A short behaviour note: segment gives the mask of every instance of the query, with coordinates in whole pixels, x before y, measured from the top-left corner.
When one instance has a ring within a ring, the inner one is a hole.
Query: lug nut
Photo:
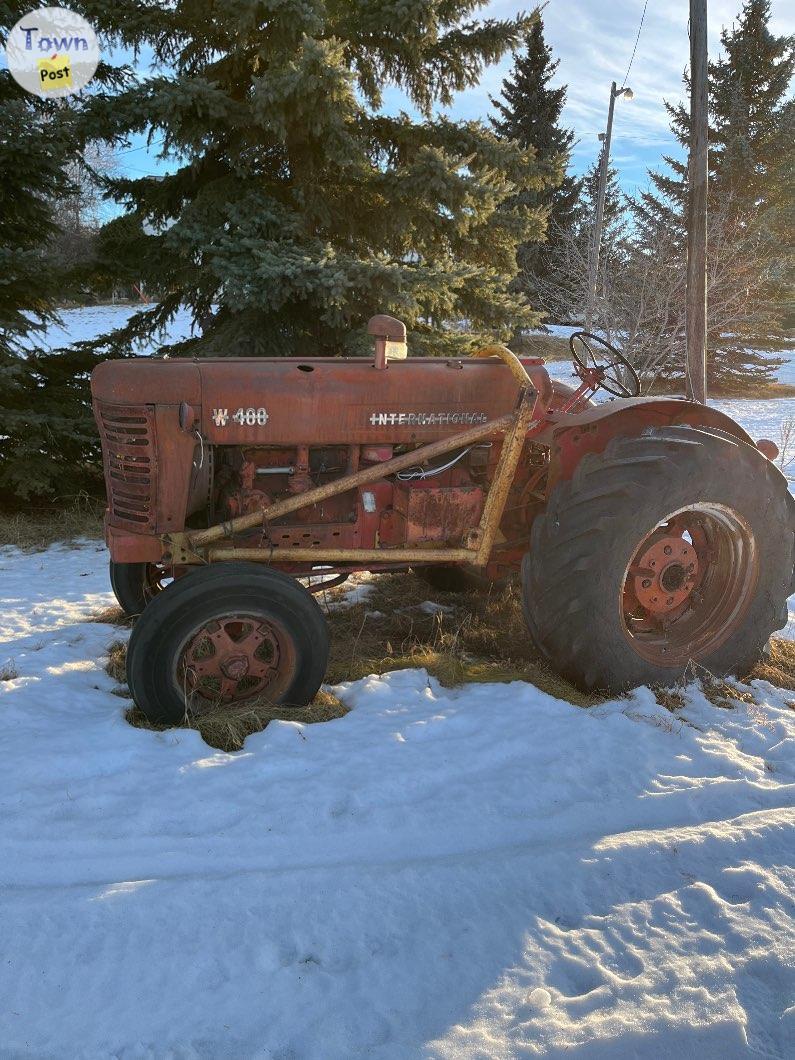
[[[664,548],[664,554],[667,555],[671,555],[672,551],[672,550],[671,546],[666,545]]]
[[[649,579],[643,579],[642,583],[642,587],[645,588],[649,588],[651,585],[651,580]]]

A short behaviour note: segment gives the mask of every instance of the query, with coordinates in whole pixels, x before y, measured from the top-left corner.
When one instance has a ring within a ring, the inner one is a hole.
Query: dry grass
[[[714,675],[704,668],[691,662],[684,677],[678,685],[668,688],[654,687],[653,691],[658,702],[673,713],[686,706],[685,686],[697,681],[705,698],[716,707],[730,710],[736,702],[755,704],[755,697],[751,690]],[[741,676],[744,683],[758,679],[765,680],[782,689],[795,689],[795,642],[775,638],[770,641],[770,658],[763,659],[747,674]]]
[[[12,658],[0,665],[0,681],[12,681],[19,677],[19,672],[16,666],[14,659]]]
[[[134,621],[133,617],[126,615],[119,606],[111,606],[100,611],[95,612],[85,620],[86,621],[103,624],[108,624],[125,627],[131,627]]]
[[[103,533],[102,525],[104,504],[94,498],[80,495],[64,507],[56,508],[29,508],[0,513],[0,546],[11,545],[27,551],[43,550],[54,544],[70,545],[80,538],[101,538]]]
[[[672,713],[682,709],[686,704],[686,700],[683,689],[674,687],[670,688],[654,686],[652,690],[658,703]]]
[[[603,701],[603,697],[582,693],[556,673],[532,646],[522,618],[518,585],[486,592],[446,593],[433,589],[414,574],[385,574],[372,579],[372,591],[365,601],[344,607],[345,586],[318,596],[328,613],[331,651],[326,680],[331,685],[400,669],[423,667],[444,686],[452,687],[470,683],[525,681],[555,697],[585,708]],[[198,730],[209,745],[226,750],[238,750],[248,734],[263,730],[270,720],[279,719],[313,723],[343,716],[348,711],[334,695],[322,690],[311,704],[301,709],[278,707],[256,701],[189,717],[185,724]],[[759,664],[745,679],[763,678],[783,688],[795,688],[795,643],[774,640],[770,660]],[[753,702],[752,694],[699,668],[688,674],[687,682],[698,679],[706,697],[717,706],[730,707],[733,701]],[[120,685],[125,684],[125,643],[118,641],[110,646],[107,670]],[[674,713],[685,705],[683,686],[654,690],[659,702]],[[131,708],[127,716],[132,725],[153,728],[136,708]],[[431,599],[441,608],[431,613],[419,606]]]
[[[107,659],[105,670],[111,677],[115,681],[120,685],[126,684],[126,659],[127,645],[125,641],[116,640],[112,642],[107,649]]]
[[[748,676],[748,680],[757,679],[764,680],[782,689],[795,690],[795,642],[787,640],[775,638],[771,640],[769,658],[764,659],[757,664]]]
[[[196,729],[208,745],[226,751],[236,751],[242,748],[247,736],[265,729],[271,720],[286,720],[309,724],[329,721],[347,714],[348,710],[335,695],[321,689],[310,704],[302,708],[275,707],[266,703],[251,702],[234,707],[222,707],[203,714],[187,714],[185,727]],[[136,706],[127,711],[127,721],[135,727],[163,731],[171,726],[160,726],[152,724]]]
[[[717,707],[730,710],[735,703],[742,702],[749,704],[756,703],[752,690],[739,687],[734,683],[712,674],[704,668],[691,663],[684,682],[699,681],[702,693],[708,701]],[[752,679],[749,675],[746,680]]]
[[[431,588],[416,575],[394,574],[375,578],[373,591],[365,603],[330,612],[329,619],[331,634],[331,653],[327,680],[333,684],[398,669],[423,667],[447,687],[469,683],[527,680],[554,696],[585,707],[600,700],[581,693],[552,670],[532,645],[522,618],[518,585],[486,592],[447,593]],[[430,614],[418,606],[429,599],[443,609]],[[382,613],[383,618],[372,617],[372,612]]]

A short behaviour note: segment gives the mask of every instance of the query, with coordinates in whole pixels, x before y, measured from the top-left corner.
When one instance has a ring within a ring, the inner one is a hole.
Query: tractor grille
[[[137,532],[149,532],[155,529],[156,465],[152,406],[126,406],[101,403],[98,407],[98,417],[103,449],[107,490],[111,517],[114,524]]]

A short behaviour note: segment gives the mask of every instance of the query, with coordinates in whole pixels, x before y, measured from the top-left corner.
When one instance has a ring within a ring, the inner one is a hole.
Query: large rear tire
[[[585,455],[571,480],[556,486],[545,513],[535,520],[522,571],[523,606],[527,625],[538,648],[563,675],[582,688],[614,693],[647,683],[669,684],[682,678],[692,661],[715,674],[746,673],[758,660],[771,633],[785,624],[793,561],[793,523],[786,479],[752,446],[716,430],[674,426],[651,429],[641,437],[616,437],[602,454]]]
[[[180,724],[189,709],[203,713],[261,698],[273,705],[303,706],[313,699],[324,677],[328,659],[329,641],[325,617],[311,594],[293,578],[281,572],[250,563],[230,562],[204,567],[175,582],[150,602],[133,629],[127,653],[127,679],[134,701],[152,723]]]

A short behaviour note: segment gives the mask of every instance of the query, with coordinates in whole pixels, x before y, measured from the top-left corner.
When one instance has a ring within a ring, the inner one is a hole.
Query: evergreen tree
[[[72,348],[54,352],[44,347],[42,332],[57,319],[57,306],[70,293],[70,277],[60,252],[64,203],[76,192],[69,179],[69,168],[79,156],[86,136],[80,106],[68,101],[45,101],[25,92],[4,69],[0,73],[0,274],[0,501],[7,505],[29,500],[48,500],[99,485],[102,475],[97,471],[95,431],[91,417],[88,375],[96,357],[84,349]],[[4,39],[13,25],[31,9],[28,3],[0,3],[0,31]],[[98,71],[97,86],[119,83],[120,75],[103,64]]]
[[[786,99],[795,64],[792,38],[773,35],[769,28],[770,0],[745,0],[738,24],[720,34],[724,53],[711,67],[711,165],[714,189],[730,200],[734,214],[743,217],[764,213],[781,191],[777,181],[770,181],[784,156],[793,157],[791,106],[786,109]],[[789,195],[794,194],[790,182]]]
[[[617,267],[623,254],[626,237],[626,199],[619,186],[617,169],[608,163],[600,245],[600,265],[608,272]],[[592,239],[597,207],[599,180],[604,150],[602,146],[598,159],[591,165],[582,180],[582,188],[577,210],[575,224],[583,239],[590,243]]]
[[[795,62],[792,38],[774,36],[769,29],[770,0],[746,0],[737,22],[721,34],[724,54],[709,66],[710,143],[709,248],[716,283],[731,267],[732,259],[740,255],[756,263],[754,310],[741,325],[736,319],[729,328],[718,311],[708,313],[708,380],[723,385],[754,385],[771,379],[781,360],[764,355],[787,345],[781,327],[792,282],[793,141],[793,107],[785,98]],[[668,172],[650,173],[651,187],[632,202],[639,244],[654,248],[663,233],[676,235],[683,269],[687,238],[687,163],[667,156]],[[667,105],[673,133],[686,152],[689,139],[689,111],[683,104]],[[684,76],[685,90],[689,94],[689,78]],[[719,306],[730,301],[717,299]]]
[[[530,29],[524,51],[515,58],[511,74],[503,82],[500,99],[491,99],[498,115],[491,119],[492,127],[499,136],[534,150],[536,161],[546,175],[544,187],[523,188],[510,202],[518,202],[533,210],[537,218],[547,220],[546,243],[534,241],[522,244],[517,251],[520,274],[515,284],[533,301],[548,274],[555,251],[556,234],[571,227],[578,220],[582,182],[567,171],[574,134],[559,123],[566,97],[566,86],[551,88],[550,83],[558,68],[559,60],[552,58],[552,48],[545,42],[541,18]]]
[[[451,103],[454,93],[475,84],[483,69],[519,43],[532,22],[529,18],[475,20],[483,0],[417,0],[399,5],[368,0],[241,0],[223,5],[209,0],[178,0],[167,6],[148,0],[120,0],[112,6],[98,1],[83,5],[94,24],[127,48],[149,47],[170,72],[142,80],[96,108],[96,120],[119,136],[146,130],[178,168],[161,179],[113,179],[107,187],[133,215],[124,268],[140,267],[155,288],[168,291],[155,309],[138,314],[113,342],[118,349],[133,337],[153,334],[182,305],[188,306],[204,331],[170,352],[254,355],[358,353],[371,349],[363,327],[372,313],[391,312],[407,321],[412,352],[460,353],[485,338],[508,337],[516,326],[536,319],[521,296],[508,290],[516,271],[516,245],[542,234],[542,223],[522,204],[500,209],[517,188],[540,188],[544,174],[525,148],[501,139],[476,122],[455,122],[431,114]],[[382,113],[382,92],[388,84],[401,88],[423,119]]]
[[[62,112],[22,90],[5,69],[0,72],[0,171],[4,175],[0,187],[0,313],[0,495],[7,503],[14,496],[26,497],[47,491],[49,486],[48,445],[39,400],[39,382],[33,362],[37,337],[56,318],[55,304],[62,273],[57,257],[48,254],[48,245],[58,231],[56,205],[64,185],[63,158],[68,149],[68,122]],[[3,4],[0,8],[0,30],[4,37],[28,7],[16,4]]]

